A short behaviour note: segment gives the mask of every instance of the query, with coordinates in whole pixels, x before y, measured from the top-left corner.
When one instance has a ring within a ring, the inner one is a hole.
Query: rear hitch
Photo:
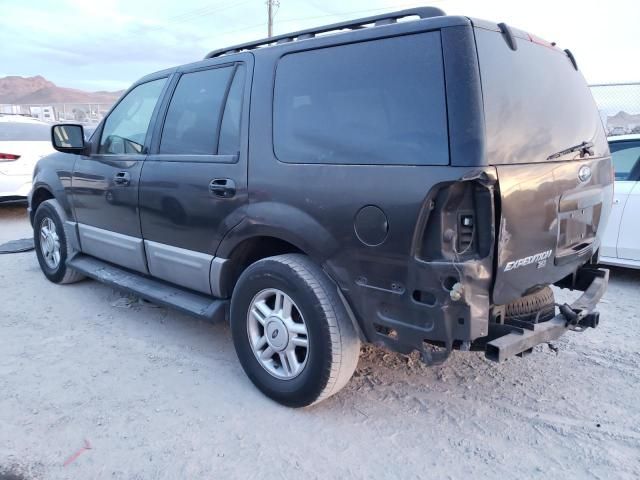
[[[486,343],[485,350],[485,355],[489,360],[500,362],[513,355],[525,354],[538,344],[549,342],[558,338],[568,330],[581,332],[590,327],[595,328],[599,323],[599,313],[594,309],[597,303],[605,293],[608,281],[609,273],[606,269],[583,269],[580,286],[584,286],[583,294],[571,305],[558,305],[559,313],[549,320],[539,323],[533,324],[527,328],[519,328],[513,325],[499,325],[493,324],[497,336]],[[584,281],[586,276],[589,282]]]
[[[587,328],[596,328],[599,323],[599,312],[595,311],[590,312],[584,309],[575,309],[567,304],[561,305],[557,304],[561,314],[566,320],[567,327],[575,331],[582,331]]]
[[[580,321],[580,325],[584,325],[584,326],[592,328],[596,328],[599,324],[599,317],[600,313],[596,311],[594,311],[585,316],[581,322]]]

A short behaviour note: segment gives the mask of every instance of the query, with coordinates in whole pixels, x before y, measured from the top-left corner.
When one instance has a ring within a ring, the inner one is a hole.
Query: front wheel
[[[235,348],[242,367],[251,380],[263,393],[280,403],[292,407],[304,407],[324,400],[344,387],[351,377],[357,365],[360,347],[360,341],[335,285],[322,270],[305,255],[287,254],[261,260],[253,264],[243,272],[234,290],[231,305],[231,327]]]
[[[64,214],[58,202],[52,199],[44,202],[37,208],[34,218],[34,242],[36,254],[42,271],[51,282],[64,284],[77,282],[85,277],[76,271],[67,268],[66,261],[72,251],[65,233],[63,222]]]

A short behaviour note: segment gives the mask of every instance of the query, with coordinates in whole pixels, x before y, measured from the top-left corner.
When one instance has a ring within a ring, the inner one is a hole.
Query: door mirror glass
[[[70,153],[81,154],[85,148],[84,133],[82,125],[72,124],[60,124],[52,126],[52,143],[54,148],[59,151],[66,153]]]

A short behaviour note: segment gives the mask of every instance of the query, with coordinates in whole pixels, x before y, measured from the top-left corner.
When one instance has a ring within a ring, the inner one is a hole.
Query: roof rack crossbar
[[[407,17],[416,16],[422,19],[440,16],[444,16],[446,12],[436,7],[420,7],[409,9],[372,16],[298,31],[232,46],[226,48],[214,50],[206,55],[205,59],[219,57],[224,55],[271,45],[312,38],[319,34],[348,29],[355,30],[362,28],[366,25],[373,24],[376,26],[385,25],[396,23],[398,19]]]

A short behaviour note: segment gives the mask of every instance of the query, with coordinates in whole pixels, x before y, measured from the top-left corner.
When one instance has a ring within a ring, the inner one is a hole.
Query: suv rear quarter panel
[[[469,166],[458,168],[450,166],[301,164],[280,162],[274,153],[272,109],[275,73],[278,60],[285,54],[307,48],[334,45],[336,41],[326,37],[309,43],[302,42],[266,49],[256,54],[250,118],[249,206],[246,219],[226,236],[217,254],[225,257],[241,240],[258,235],[268,235],[288,240],[321,264],[338,285],[352,307],[368,341],[388,344],[396,350],[408,352],[422,346],[422,340],[428,338],[446,343],[454,339],[468,339],[486,335],[492,256],[462,264],[447,261],[426,263],[416,257],[416,226],[421,224],[430,201],[428,195],[434,186],[457,181],[470,172]],[[464,114],[474,120],[464,128],[462,102],[456,107],[458,114],[453,129],[458,139],[466,127],[468,141],[451,149],[464,165],[479,164],[483,158],[476,153],[483,142],[480,133],[482,126],[481,105]],[[360,242],[354,230],[354,220],[361,208],[374,204],[385,213],[388,224],[388,233],[384,242],[376,246],[367,246]],[[447,47],[444,62],[445,74],[449,75],[448,69],[471,72],[475,77],[470,80],[475,88],[478,82],[473,50],[464,52],[465,61],[453,61],[454,49],[473,49],[471,28],[451,33],[465,36],[463,41]],[[473,279],[475,291],[469,293],[472,303],[451,304],[448,290],[442,285],[449,277]],[[435,291],[437,302],[432,305],[421,304],[412,300],[412,293],[417,287]],[[341,35],[341,39],[367,40],[383,36],[384,28],[377,28],[374,36],[367,31]],[[401,337],[396,339],[377,333],[374,323],[394,326]],[[457,17],[447,17],[446,23],[465,29],[468,21]],[[417,32],[426,30],[423,22],[413,22],[402,27]],[[465,96],[469,102],[480,93],[476,90]],[[401,26],[389,26],[388,35]],[[470,322],[472,316],[485,321]]]

